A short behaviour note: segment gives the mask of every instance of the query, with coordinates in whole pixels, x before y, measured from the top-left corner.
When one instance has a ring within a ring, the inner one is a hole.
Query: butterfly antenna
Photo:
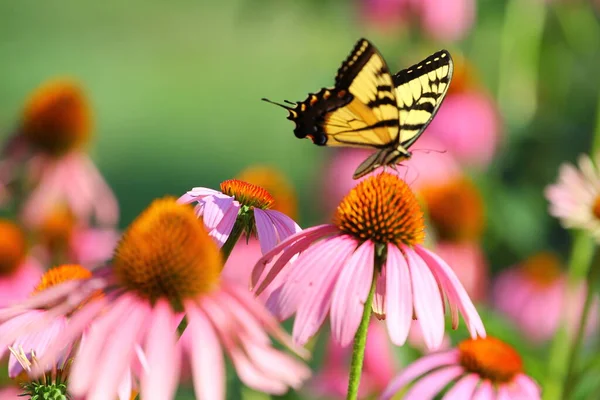
[[[287,110],[291,110],[292,108],[287,105],[276,102],[273,101],[266,98],[262,98],[261,100],[281,107]],[[286,100],[283,101],[285,102],[294,106],[295,106],[295,103],[290,102]]]
[[[432,152],[440,154],[443,154],[447,152],[447,150],[443,149],[420,149],[416,148],[418,149],[411,149],[413,153],[414,152],[422,152],[426,154],[428,154]]]

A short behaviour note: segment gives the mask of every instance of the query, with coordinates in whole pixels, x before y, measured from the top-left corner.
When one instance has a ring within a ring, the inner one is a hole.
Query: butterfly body
[[[334,86],[309,95],[304,101],[297,103],[288,102],[291,106],[271,102],[288,110],[288,118],[295,123],[294,133],[297,138],[310,138],[315,145],[372,148],[379,150],[367,158],[357,169],[353,176],[356,180],[381,166],[394,165],[409,158],[411,154],[408,149],[422,133],[437,111],[446,93],[452,74],[452,61],[448,52],[443,50],[434,54],[421,62],[392,76],[384,60],[374,46],[367,39],[360,39],[338,71]]]

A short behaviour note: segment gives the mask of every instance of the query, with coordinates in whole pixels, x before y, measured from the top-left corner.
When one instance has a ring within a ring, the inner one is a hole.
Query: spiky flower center
[[[34,288],[34,293],[42,292],[47,289],[65,282],[75,280],[87,279],[91,277],[93,273],[80,265],[76,264],[65,264],[50,269],[44,273],[39,284]]]
[[[74,82],[66,80],[57,80],[48,82],[36,89],[25,106],[20,128],[20,132],[29,142],[40,150],[52,155],[60,155],[87,142],[90,135],[91,119],[89,106],[81,88]]]
[[[493,337],[488,337],[484,338],[469,339],[460,343],[458,347],[460,354],[460,363],[468,372],[472,372],[477,374],[483,378],[488,379],[494,383],[507,383],[513,380],[515,376],[523,371],[522,361],[518,353],[509,345]]]
[[[464,179],[458,179],[443,185],[424,188],[421,192],[426,203],[430,219],[441,239],[456,241],[471,240],[479,239],[483,231],[485,224],[484,206],[482,198],[478,190],[471,181]]]
[[[39,240],[51,251],[53,255],[63,255],[67,250],[76,222],[76,218],[66,205],[58,207],[44,220],[39,229]]]
[[[555,253],[549,252],[542,252],[530,257],[521,264],[521,270],[530,280],[532,282],[540,286],[548,286],[555,282],[561,275],[561,261]]]
[[[118,281],[122,286],[153,303],[160,298],[167,298],[175,309],[180,309],[183,299],[193,297],[211,291],[217,284],[223,264],[219,250],[204,228],[202,220],[197,218],[192,208],[187,205],[178,204],[174,198],[169,197],[156,200],[132,222],[125,232],[115,251],[113,262],[114,271]]]
[[[15,272],[26,257],[26,241],[25,236],[22,230],[12,222],[5,220],[0,220],[0,276],[8,276]]]
[[[340,230],[349,234],[362,241],[371,240],[377,243],[393,243],[398,245],[403,244],[411,246],[422,243],[425,237],[425,230],[423,214],[416,197],[407,184],[395,175],[388,173],[382,173],[365,179],[352,189],[341,201],[334,215],[333,222]]]
[[[267,166],[253,166],[242,171],[237,178],[242,181],[262,187],[270,193],[274,200],[271,208],[281,212],[295,220],[298,212],[297,208],[297,197],[293,187],[282,173],[275,169]]]
[[[236,179],[231,179],[222,182],[220,186],[222,193],[234,197],[240,204],[251,208],[254,207],[262,209],[269,209],[273,206],[274,200],[270,193],[268,191],[257,185]]]

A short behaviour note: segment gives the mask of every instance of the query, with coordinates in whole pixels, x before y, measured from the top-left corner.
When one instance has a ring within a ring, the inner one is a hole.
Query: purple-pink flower
[[[299,387],[310,374],[309,369],[297,359],[271,347],[269,335],[301,352],[262,305],[245,288],[229,282],[221,274],[223,263],[219,250],[190,206],[178,203],[174,198],[165,198],[153,202],[126,230],[116,249],[110,266],[94,270],[91,277],[68,281],[47,289],[12,307],[0,310],[0,348],[10,344],[24,335],[43,331],[58,320],[68,315],[68,322],[62,333],[48,342],[37,368],[33,368],[32,374],[41,373],[44,367],[57,361],[66,347],[79,342],[69,377],[69,391],[76,398],[115,398],[122,380],[130,373],[132,381],[139,382],[140,396],[147,400],[166,400],[174,398],[182,362],[190,365],[197,398],[224,399],[226,383],[224,352],[228,355],[242,382],[255,389],[280,395],[290,387]],[[45,311],[39,319],[23,319],[23,315],[41,309]],[[183,336],[179,337],[178,328],[185,317],[186,327]],[[1,329],[9,323],[11,329]]]
[[[299,226],[288,216],[278,211],[271,209],[274,203],[274,198],[264,189],[256,185],[235,179],[231,179],[221,183],[221,191],[200,187],[194,188],[180,197],[178,201],[183,204],[196,203],[195,209],[198,216],[202,218],[209,234],[221,248],[227,241],[235,228],[239,230],[238,234],[245,233],[249,235],[256,233],[263,253],[268,251],[285,238],[301,230]]]
[[[479,400],[518,399],[537,400],[541,398],[541,391],[535,381],[524,373],[521,357],[512,347],[496,338],[489,337],[485,338],[469,339],[460,343],[457,348],[424,356],[402,370],[400,374],[393,379],[379,400],[390,400],[398,391],[403,391],[403,399],[408,400],[432,399],[450,385],[450,389],[444,395],[445,400],[479,399]]]
[[[332,224],[322,225],[307,229],[285,240],[262,257],[253,269],[252,280],[256,294],[260,293],[282,273],[284,277],[268,299],[267,304],[279,318],[285,319],[296,313],[292,337],[297,343],[304,344],[314,335],[329,314],[331,319],[332,335],[342,346],[348,345],[354,337],[364,311],[364,305],[373,283],[375,287],[373,312],[380,317],[385,316],[388,330],[393,344],[402,345],[407,338],[413,317],[418,319],[428,348],[439,348],[444,338],[444,303],[447,298],[454,328],[458,325],[458,315],[460,310],[473,337],[486,335],[483,324],[468,295],[447,263],[434,253],[421,245],[424,239],[423,214],[416,198],[406,183],[393,174],[382,173],[367,178],[354,188],[339,205]],[[293,263],[288,262],[300,254]],[[271,262],[280,253],[279,258]]]

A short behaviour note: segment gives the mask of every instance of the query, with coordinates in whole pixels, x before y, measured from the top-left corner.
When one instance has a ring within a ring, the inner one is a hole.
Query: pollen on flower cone
[[[218,282],[219,276],[223,266],[221,255],[217,247],[206,231],[202,221],[197,218],[192,207],[177,203],[176,199],[168,197],[156,200],[134,220],[124,233],[122,238],[116,249],[113,261],[113,267],[119,283],[126,288],[153,302],[160,298],[167,298],[174,307],[179,307],[184,299],[212,290]]]
[[[24,108],[19,132],[35,147],[49,154],[59,155],[86,143],[90,135],[91,125],[91,113],[88,103],[80,86],[72,80],[60,80],[48,81],[34,91]]]
[[[518,353],[509,345],[493,337],[488,337],[484,338],[470,339],[464,341],[459,344],[460,358],[460,362],[467,371],[479,374],[481,377],[489,379],[493,382],[498,383],[503,383],[511,381],[515,376],[523,371],[522,361]]]
[[[91,271],[90,271],[78,264],[65,264],[50,269],[43,275],[39,284],[35,288],[34,292],[41,292],[54,286],[58,285],[67,281],[90,278],[92,275]]]

